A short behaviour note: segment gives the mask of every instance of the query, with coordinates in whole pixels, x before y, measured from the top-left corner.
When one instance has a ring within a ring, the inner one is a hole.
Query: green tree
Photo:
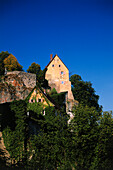
[[[15,127],[12,131],[10,127],[6,127],[3,131],[3,136],[5,144],[6,147],[10,154],[12,160],[16,160],[18,162],[22,161],[22,160],[27,154],[27,149],[26,134],[27,134],[26,130],[27,122],[26,123],[27,106],[26,102],[22,100],[18,101],[14,101],[11,103],[10,104],[10,108],[13,113],[14,117],[15,117],[14,122],[12,120],[12,124],[15,124]]]
[[[31,65],[32,66],[28,66],[30,67],[27,69],[28,74],[29,73],[39,74],[39,73],[41,69],[40,65],[35,63],[34,61]]]
[[[37,76],[37,80],[40,84],[41,86],[45,88],[49,88],[48,83],[48,82],[45,78],[45,73],[46,75],[47,68],[43,69],[45,70],[40,70],[39,74],[35,75]]]
[[[99,111],[101,111],[102,107],[98,105],[99,96],[95,94],[95,91],[93,87],[92,88],[92,84],[91,82],[87,82],[86,80],[86,82],[82,80],[81,76],[75,74],[71,76],[70,79],[72,86],[72,90],[74,97],[78,102],[88,106],[91,107],[93,106],[94,107]]]
[[[72,154],[74,159],[73,162],[73,166],[78,170],[85,170],[90,169],[92,170],[92,164],[93,166],[95,155],[96,157],[95,150],[96,146],[97,146],[99,134],[98,123],[99,118],[99,114],[95,108],[93,107],[84,106],[81,104],[79,104],[73,111],[74,115],[74,119],[71,121],[70,126],[72,133],[72,137],[73,145]]]
[[[50,91],[49,95],[53,95],[58,93],[57,92],[55,88],[54,88]]]
[[[34,61],[31,65],[31,67],[30,65],[27,71],[28,73],[32,73],[36,74],[37,83],[40,83],[41,86],[45,88],[48,88],[48,82],[45,78],[45,74],[47,70],[47,68],[46,68],[43,70],[42,71],[40,65],[35,63]]]
[[[49,108],[46,108],[46,114],[40,128],[40,130],[37,136],[35,136],[32,140],[32,150],[35,150],[35,152],[32,157],[32,158],[29,162],[29,166],[36,168],[40,169],[38,170],[45,169],[65,169],[63,170],[69,169],[71,168],[70,155],[70,148],[71,142],[70,133],[67,128],[66,115],[65,116],[62,114],[57,112],[57,116],[55,113],[55,109],[51,107],[47,107]]]
[[[104,112],[101,117],[99,123],[99,134],[98,141],[97,145],[95,149],[95,155],[96,155],[94,159],[94,164],[96,167],[95,169],[99,168],[97,169],[112,170],[113,168],[113,125],[112,112]]]
[[[4,62],[4,67],[6,67],[8,71],[22,71],[23,70],[22,67],[18,62],[16,58],[16,57],[11,54],[6,58],[5,58],[3,62]]]
[[[1,52],[0,55],[0,76],[3,75],[4,75],[5,69],[4,62],[3,62],[5,58],[7,58],[10,54],[10,52],[9,54],[7,50],[6,52]]]

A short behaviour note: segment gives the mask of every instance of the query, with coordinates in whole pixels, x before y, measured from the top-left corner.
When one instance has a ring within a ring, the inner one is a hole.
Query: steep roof
[[[59,57],[57,54],[56,54],[48,64],[46,67],[47,68],[54,59],[56,56],[60,59],[60,60],[65,66],[69,71],[69,69],[67,67]]]
[[[45,98],[50,102],[58,109],[60,108],[58,104],[56,104],[56,103],[48,94],[44,93],[44,92],[41,87],[37,86],[35,86],[26,98],[25,100],[29,100],[30,97],[34,90],[36,89],[40,90],[38,91],[41,92],[44,98]]]

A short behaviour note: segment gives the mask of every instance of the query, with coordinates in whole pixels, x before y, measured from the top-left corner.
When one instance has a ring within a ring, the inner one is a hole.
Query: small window
[[[33,102],[33,99],[31,99],[31,102]]]
[[[54,64],[51,66],[54,67]]]
[[[61,75],[65,74],[63,73],[65,72],[61,71]]]
[[[41,102],[41,99],[37,100],[40,102]]]
[[[61,65],[58,66],[61,67]]]
[[[64,84],[64,81],[62,81],[61,84]]]

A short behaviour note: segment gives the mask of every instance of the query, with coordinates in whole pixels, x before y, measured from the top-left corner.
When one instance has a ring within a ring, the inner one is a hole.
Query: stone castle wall
[[[4,77],[1,83],[0,84],[0,103],[10,102],[14,100],[18,100],[23,99],[21,100],[25,99],[36,85],[36,76],[35,74],[27,73],[20,71],[14,71],[12,72],[8,72]]]
[[[20,79],[21,77],[22,82],[23,80],[24,86],[26,86],[27,88],[31,87],[29,88],[34,88],[36,85],[36,74],[28,73],[21,71],[13,71],[11,72],[7,72],[7,76],[10,75],[17,75]]]

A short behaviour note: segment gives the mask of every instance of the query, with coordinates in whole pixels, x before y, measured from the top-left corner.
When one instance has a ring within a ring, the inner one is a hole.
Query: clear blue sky
[[[26,71],[33,61],[34,62],[39,63],[42,69],[48,64],[50,57],[51,52],[53,55],[57,54],[68,67],[71,74],[79,74],[83,80],[87,81],[91,81],[96,92],[100,96],[99,103],[103,106],[103,110],[106,111],[113,110],[113,0],[47,0],[0,0],[0,51],[7,51],[15,56]]]

